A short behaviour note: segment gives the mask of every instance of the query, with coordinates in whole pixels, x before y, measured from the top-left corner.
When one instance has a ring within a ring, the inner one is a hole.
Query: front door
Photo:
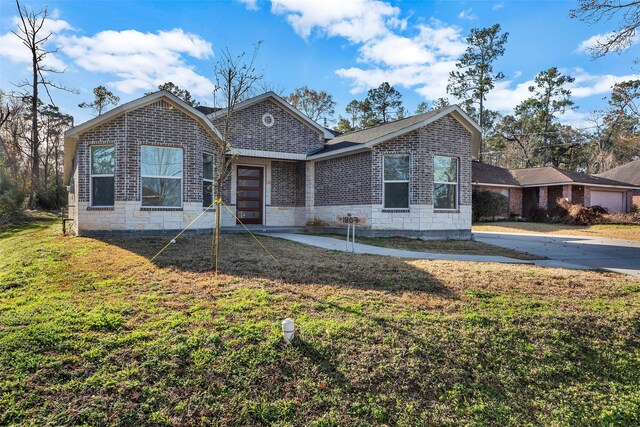
[[[243,224],[262,224],[263,212],[263,168],[259,167],[237,166],[237,192],[236,197],[238,224],[241,220]]]

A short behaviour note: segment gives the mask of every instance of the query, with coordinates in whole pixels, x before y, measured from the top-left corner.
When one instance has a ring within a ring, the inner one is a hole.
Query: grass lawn
[[[524,260],[544,259],[542,257],[519,251],[500,247],[475,241],[435,240],[423,240],[400,237],[374,238],[370,237],[365,237],[356,235],[356,243],[413,251],[453,254],[497,256],[501,256]],[[327,235],[342,240],[346,240],[346,235]]]
[[[615,425],[640,425],[640,280],[612,273],[550,269],[529,266],[398,259],[325,251],[278,239],[260,238],[283,266],[278,266],[248,235],[224,235],[220,277],[209,272],[210,236],[190,236],[171,246],[154,264],[148,260],[167,240],[159,238],[111,238],[102,240],[60,236],[60,224],[43,218],[0,231],[0,425],[178,425],[310,425],[314,426],[423,425]],[[279,321],[288,316],[295,318],[298,333],[293,345],[282,344]]]
[[[613,238],[640,241],[640,225],[625,225],[607,224],[587,226],[576,226],[560,224],[503,221],[499,222],[477,223],[473,225],[473,231],[477,231],[523,233],[541,233],[546,234],[569,235]]]

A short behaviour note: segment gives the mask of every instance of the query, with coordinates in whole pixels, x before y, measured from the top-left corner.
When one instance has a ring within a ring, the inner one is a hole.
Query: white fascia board
[[[327,160],[331,158],[339,157],[345,155],[351,155],[370,150],[370,147],[368,147],[364,144],[360,144],[356,146],[352,146],[337,150],[325,153],[307,156],[306,159],[316,161],[323,160]]]
[[[356,152],[363,151],[381,143],[385,142],[396,137],[410,132],[430,124],[440,119],[453,112],[460,113],[465,120],[467,120],[473,129],[480,133],[480,129],[477,124],[466,115],[457,105],[453,105],[434,115],[418,123],[385,135],[365,143],[326,153],[308,156],[308,159],[315,160],[324,159],[330,157],[335,157],[339,155],[351,154],[351,152]]]
[[[324,139],[331,139],[335,136],[322,126],[311,119],[272,91],[270,91],[236,104],[234,111],[240,110],[270,98],[277,102],[281,106],[286,109],[299,120],[322,132]],[[212,113],[208,117],[212,120],[214,120],[225,115],[227,110],[228,109],[225,108]]]
[[[476,182],[472,181],[472,185],[476,185],[490,187],[496,187],[515,188],[520,188],[522,187],[518,185],[506,184],[484,183],[480,182]]]
[[[640,189],[640,187],[626,186],[613,185],[603,184],[597,184],[577,182],[557,182],[553,183],[538,184],[524,185],[521,187],[525,188],[541,187],[552,186],[567,185],[580,186],[584,186],[602,188],[612,188],[633,190]]]
[[[257,150],[230,148],[229,154],[236,156],[251,157],[267,158],[287,160],[307,160],[307,154],[292,153],[280,152]]]

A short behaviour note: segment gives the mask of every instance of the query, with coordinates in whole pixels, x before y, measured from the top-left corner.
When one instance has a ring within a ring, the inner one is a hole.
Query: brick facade
[[[304,162],[271,161],[271,206],[280,207],[305,207],[305,171]]]
[[[241,149],[280,152],[289,153],[306,154],[322,147],[324,143],[324,136],[320,131],[301,121],[295,117],[271,100],[265,100],[234,112],[230,138],[234,148]],[[263,124],[263,115],[268,113],[274,117],[273,125],[269,127]],[[222,131],[224,124],[224,118],[218,118],[213,121],[214,125]]]
[[[159,101],[154,103],[128,112],[82,135],[78,141],[77,159],[79,183],[78,188],[78,202],[90,202],[90,146],[95,145],[114,144],[116,149],[115,201],[141,201],[140,176],[140,153],[142,145],[179,148],[183,150],[183,202],[202,202],[202,155],[203,151],[215,153],[215,142],[206,130],[197,122],[179,109],[164,101]]]
[[[471,135],[457,120],[450,116],[446,116],[424,127],[373,147],[372,152],[372,203],[382,205],[383,156],[387,154],[410,154],[410,204],[433,205],[433,180],[434,156],[449,156],[458,158],[459,179],[458,186],[458,206],[471,206],[471,163],[472,159],[471,148]]]
[[[315,168],[315,206],[350,205],[372,204],[372,157],[370,152],[356,154],[317,162]]]
[[[269,226],[302,226],[319,218],[331,225],[339,224],[339,216],[349,212],[362,216],[361,227],[373,230],[398,230],[406,233],[437,231],[439,236],[470,237],[471,213],[471,134],[452,116],[446,116],[424,127],[375,146],[369,151],[321,161],[296,161],[252,153],[234,157],[230,176],[223,184],[223,199],[233,212],[235,206],[238,165],[254,165],[264,168],[264,205],[263,224]],[[206,125],[168,98],[163,98],[131,110],[79,135],[75,159],[77,171],[72,178],[75,190],[69,197],[77,207],[74,212],[74,228],[77,232],[124,230],[180,230],[202,213],[202,153],[215,153],[215,140]],[[324,134],[291,114],[274,101],[266,100],[236,111],[234,149],[302,155],[306,155],[324,146]],[[183,149],[182,208],[141,209],[140,152],[143,145]],[[90,208],[90,146],[114,144],[116,154],[114,207],[96,210]],[[391,154],[410,154],[410,209],[403,212],[383,210],[382,205],[383,156]],[[449,211],[433,210],[433,162],[436,155],[457,157],[459,166],[458,209]],[[213,212],[209,211],[194,227],[208,229],[213,226]],[[232,227],[237,224],[233,216],[222,209],[222,225]],[[274,116],[273,126],[264,126],[262,118],[266,112]]]

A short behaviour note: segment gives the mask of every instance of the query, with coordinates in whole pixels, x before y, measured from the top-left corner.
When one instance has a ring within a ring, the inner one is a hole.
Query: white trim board
[[[352,154],[370,149],[374,146],[428,125],[450,114],[467,129],[472,133],[472,143],[475,148],[476,144],[476,138],[480,138],[480,128],[467,114],[456,105],[453,105],[432,116],[429,117],[422,121],[379,137],[369,141],[334,151],[307,156],[307,160],[326,160],[335,157]]]

